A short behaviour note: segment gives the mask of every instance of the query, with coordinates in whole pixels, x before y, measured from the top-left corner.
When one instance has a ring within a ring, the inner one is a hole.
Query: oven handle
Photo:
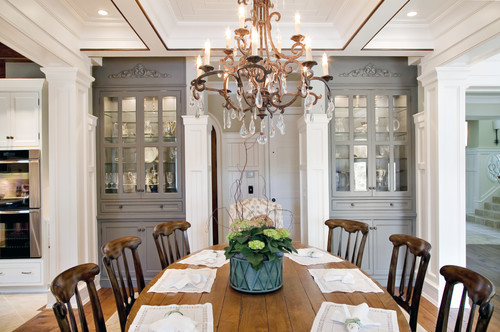
[[[0,214],[29,214],[30,212],[30,210],[0,210]]]
[[[0,164],[27,164],[31,161],[28,159],[21,159],[17,160],[0,160]]]

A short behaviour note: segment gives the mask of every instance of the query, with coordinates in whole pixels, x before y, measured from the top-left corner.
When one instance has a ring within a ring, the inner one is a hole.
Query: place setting
[[[301,249],[297,249],[297,253],[285,254],[285,256],[289,258],[293,261],[299,264],[304,265],[310,265],[332,263],[340,262],[344,261],[340,258],[332,255],[322,250],[315,248],[303,248]]]
[[[399,328],[396,311],[370,307],[365,303],[358,305],[349,305],[330,302],[323,302],[314,320],[311,332],[318,332],[347,331],[351,332],[366,331],[389,332],[398,332]]]
[[[174,331],[197,332],[214,332],[213,314],[211,302],[206,304],[186,305],[174,305],[158,306],[142,305],[130,326],[129,331],[134,332],[163,332]]]
[[[175,292],[198,293],[205,292],[209,293],[210,292],[215,279],[217,270],[208,268],[195,269],[186,269],[167,269],[154,285],[147,292],[162,293]]]
[[[219,268],[230,261],[224,256],[224,250],[203,250],[199,252],[177,262],[181,264],[194,265],[203,265],[209,267]]]
[[[383,293],[383,290],[379,286],[359,270],[357,269],[309,269],[310,274],[312,275],[316,283],[323,293],[340,292],[345,292],[349,293],[356,292],[364,292]]]

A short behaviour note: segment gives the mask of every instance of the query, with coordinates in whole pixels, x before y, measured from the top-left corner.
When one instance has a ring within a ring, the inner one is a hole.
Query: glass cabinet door
[[[332,164],[335,168],[335,173],[332,179],[332,190],[340,195],[360,195],[364,196],[385,195],[397,192],[408,192],[409,186],[408,152],[409,148],[408,117],[409,98],[407,93],[378,93],[374,91],[357,93],[353,92],[347,93],[339,90],[339,94],[335,96],[335,113],[331,124],[332,150]]]
[[[101,98],[101,105],[104,122],[102,130],[103,140],[103,159],[104,167],[102,173],[104,186],[102,192],[107,195],[116,195],[125,197],[132,196],[139,197],[143,195],[159,196],[160,194],[175,193],[179,192],[179,178],[180,168],[178,164],[180,147],[179,131],[176,125],[179,114],[178,109],[179,93],[170,94],[163,91],[152,93],[143,92],[117,93],[110,93]]]

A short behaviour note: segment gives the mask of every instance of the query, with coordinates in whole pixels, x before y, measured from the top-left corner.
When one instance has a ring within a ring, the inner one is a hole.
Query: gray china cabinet
[[[388,238],[392,234],[414,234],[415,212],[413,122],[413,115],[416,111],[416,69],[408,65],[406,59],[392,58],[347,58],[334,61],[334,79],[331,87],[335,102],[335,114],[330,123],[330,217],[358,220],[368,223],[370,231],[365,251],[362,268],[382,283],[386,282],[392,249],[392,245]]]
[[[94,87],[94,109],[99,119],[98,130],[97,170],[99,241],[100,245],[122,236],[139,236],[142,240],[139,252],[144,274],[147,281],[159,272],[161,268],[152,235],[154,226],[165,221],[185,219],[183,164],[183,128],[181,115],[185,114],[185,66],[184,59],[171,58],[165,59],[111,59],[104,59],[103,66],[93,70],[96,81]],[[103,275],[101,280],[105,286],[108,282],[107,275]]]

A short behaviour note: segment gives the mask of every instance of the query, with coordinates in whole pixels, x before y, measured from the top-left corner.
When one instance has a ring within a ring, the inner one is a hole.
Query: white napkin
[[[383,293],[383,290],[371,279],[358,269],[346,269],[335,268],[331,269],[307,269],[313,277],[316,283],[323,293],[338,292],[345,292],[349,293],[356,292],[368,292]]]
[[[323,279],[327,282],[340,281],[345,284],[354,284],[355,280],[354,281],[354,277],[351,273],[347,273],[343,275],[339,274],[334,270],[327,272],[323,274]]]
[[[324,254],[318,250],[310,248],[305,248],[307,249],[297,249],[297,255],[302,257],[306,257],[317,258],[322,257]]]
[[[365,329],[378,328],[380,325],[380,323],[370,321],[367,316],[369,309],[368,305],[365,303],[361,303],[363,304],[353,307],[350,312],[345,304],[341,305],[343,310],[335,310],[331,318],[334,322],[339,323],[345,326],[349,332],[358,332],[361,328]]]
[[[176,312],[171,314],[166,318],[156,321],[149,326],[149,331],[152,332],[194,332],[198,331],[196,328],[196,323],[190,318],[179,313]]]
[[[206,251],[201,252],[195,256],[195,260],[199,262],[200,263],[210,263],[212,264],[216,262],[218,255],[219,254],[215,251],[204,250]]]
[[[189,256],[177,262],[181,264],[194,265],[204,265],[210,267],[221,267],[230,261],[226,258],[224,254],[224,250],[204,250]]]
[[[202,274],[196,273],[181,272],[177,274],[166,280],[162,286],[165,288],[171,288],[181,289],[189,285],[193,286],[197,288],[203,287],[207,280],[206,276]]]

